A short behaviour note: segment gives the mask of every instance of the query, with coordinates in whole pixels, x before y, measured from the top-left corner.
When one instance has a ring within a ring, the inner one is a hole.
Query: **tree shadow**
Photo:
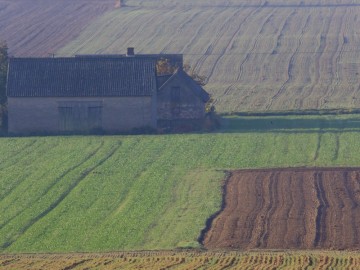
[[[220,133],[234,133],[257,132],[264,132],[297,133],[317,133],[322,131],[337,132],[356,132],[360,131],[360,115],[353,115],[349,116],[272,116],[248,116],[226,117],[221,117],[221,128],[217,131]]]

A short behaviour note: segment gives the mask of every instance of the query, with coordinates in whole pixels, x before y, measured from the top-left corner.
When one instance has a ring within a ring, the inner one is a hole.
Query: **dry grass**
[[[95,0],[78,0],[74,1],[70,0],[0,0],[0,40],[6,40],[8,44],[10,54],[16,56],[47,56],[54,53],[70,41],[77,37],[84,28],[93,20],[105,12],[113,8],[114,0],[103,0],[99,1]]]
[[[190,251],[186,252],[178,251],[166,251],[162,252],[148,252],[83,254],[44,254],[4,255],[0,255],[0,268],[4,270],[7,269],[50,269],[54,270],[61,269],[86,269],[91,270],[100,269],[104,270],[119,269],[211,269],[224,269],[229,267],[236,269],[355,269],[360,263],[360,257],[359,253],[351,252],[312,251],[298,252],[293,251],[285,252],[281,251],[267,252],[238,252],[232,251],[204,252]]]
[[[244,111],[260,111],[341,108],[356,108],[360,106],[359,86],[360,58],[359,18],[360,1],[305,1],[302,6],[299,1],[270,1],[264,6],[264,1],[251,2],[239,0],[235,1],[199,1],[195,3],[170,0],[161,3],[157,1],[127,1],[128,7],[111,12],[94,21],[80,36],[59,51],[59,55],[72,55],[78,53],[125,53],[126,47],[133,46],[139,53],[185,53],[185,59],[197,72],[210,78],[206,88],[215,97],[217,110],[221,112]]]

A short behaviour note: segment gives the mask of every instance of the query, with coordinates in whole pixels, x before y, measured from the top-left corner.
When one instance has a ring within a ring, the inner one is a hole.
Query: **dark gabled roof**
[[[163,89],[167,84],[175,78],[177,77],[178,78],[188,86],[194,93],[196,95],[201,98],[203,102],[208,102],[210,99],[210,95],[198,84],[184,71],[182,70],[184,69],[179,68],[167,81],[160,86],[159,90]]]
[[[7,95],[10,97],[65,97],[134,96],[149,96],[153,95],[156,88],[156,77],[155,62],[153,59],[135,58],[130,57],[128,58],[80,57],[82,58],[73,57],[71,58],[12,58],[9,62],[9,66],[7,88]]]

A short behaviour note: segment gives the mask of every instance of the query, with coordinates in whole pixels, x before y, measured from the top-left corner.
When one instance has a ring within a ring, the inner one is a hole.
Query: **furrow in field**
[[[317,144],[313,160],[315,161],[319,158],[320,152],[321,144],[323,133],[324,132],[319,132],[318,135]]]
[[[251,110],[262,110],[264,104],[269,102],[267,96],[275,90],[270,87],[267,90],[260,86],[268,80],[277,81],[283,77],[284,72],[278,72],[277,69],[282,69],[283,63],[279,63],[275,64],[274,53],[278,47],[280,48],[282,40],[284,39],[283,33],[286,32],[290,22],[295,14],[295,11],[291,12],[290,10],[279,9],[275,11],[273,20],[266,29],[266,31],[262,34],[263,38],[260,39],[257,46],[251,55],[249,60],[243,65],[241,78],[236,75],[232,80],[232,84],[222,96],[223,102],[234,103],[234,100],[238,100],[236,107],[238,111],[245,106],[250,105]],[[245,46],[238,46],[235,50],[243,50],[248,47],[247,45]],[[242,55],[236,55],[236,51],[233,52],[237,57],[233,59],[240,60]],[[252,32],[250,31],[244,37],[253,37]],[[254,26],[250,24],[249,31],[254,27],[258,27],[255,23]],[[230,66],[238,67],[238,65],[232,62]],[[231,74],[233,71],[228,70],[227,74]],[[280,55],[276,55],[278,60],[280,59]],[[238,70],[234,71],[239,74]],[[231,100],[227,100],[229,96]]]
[[[269,101],[265,92],[273,92],[273,89],[263,89],[260,85],[268,80],[278,81],[283,76],[283,72],[278,72],[277,69],[281,67],[282,64],[274,64],[274,57],[281,45],[281,42],[284,37],[284,32],[295,13],[295,11],[280,9],[277,8],[272,22],[263,34],[264,38],[259,41],[258,48],[249,56],[249,60],[243,64],[240,77],[237,78],[224,94],[224,95],[228,95],[230,91],[233,96],[236,90],[242,83],[246,85],[249,90],[241,89],[238,104],[236,105],[236,109],[241,111],[243,107],[249,105],[252,110],[261,109],[263,105]],[[260,73],[259,74],[255,76],[256,73]]]
[[[248,12],[243,19],[242,15],[242,11],[235,10],[230,16],[227,9],[225,9],[221,12],[216,14],[216,20],[222,20],[218,22],[213,19],[211,22],[212,25],[222,25],[217,29],[213,30],[216,34],[214,39],[210,42],[203,54],[195,64],[194,69],[199,70],[203,66],[205,62],[208,58],[210,56],[214,57],[218,60],[215,60],[215,64],[212,65],[212,70],[214,69],[219,58],[218,54],[224,53],[224,48],[222,44],[227,35],[232,35],[232,33],[228,34],[227,32],[233,30],[233,28],[237,28],[233,25],[237,25],[236,23],[239,18],[242,19],[240,25],[251,15]],[[219,42],[221,42],[220,47],[221,52],[214,51],[217,47]],[[224,21],[222,21],[223,12],[224,14],[228,18]],[[208,73],[207,75],[208,80],[211,76],[211,70],[209,75]],[[213,53],[217,55],[213,56]]]
[[[261,234],[260,234],[258,243],[256,247],[259,248],[260,247],[266,248],[268,243],[267,244],[268,237],[269,239],[270,227],[270,221],[275,210],[277,204],[276,203],[276,182],[278,181],[275,181],[276,173],[270,175],[270,177],[268,181],[268,190],[265,192],[269,194],[268,205],[264,216],[262,216],[263,222],[263,226],[261,229]]]
[[[113,7],[113,1],[107,0],[99,2],[82,0],[74,2],[66,0],[60,1],[43,1],[39,0],[29,1],[23,0],[11,1],[1,0],[1,3],[5,3],[7,8],[0,10],[0,38],[6,40],[9,46],[10,54],[18,56],[46,56],[50,53],[54,53],[68,42],[74,39],[88,24],[93,19],[107,11]]]
[[[279,208],[283,210],[284,208],[283,213],[279,214],[279,219],[282,220],[286,220],[288,216],[289,217],[294,206],[294,201],[292,197],[287,191],[292,189],[293,182],[290,176],[286,178],[286,182],[282,185],[280,185],[281,189],[279,190],[280,194],[284,194],[284,198],[279,198]],[[287,239],[289,238],[289,222],[284,222],[283,226],[278,225],[277,228],[278,231],[283,233],[284,234],[284,238]],[[283,239],[279,239],[279,242],[285,241]],[[286,239],[286,245],[290,245]]]
[[[335,161],[339,158],[340,144],[340,136],[341,136],[340,134],[336,134],[335,137],[335,150],[334,155],[332,159],[334,161]]]
[[[135,47],[141,52],[146,52],[150,48],[157,47],[156,53],[159,53],[164,51],[166,44],[173,42],[172,38],[176,38],[177,36],[173,34],[176,33],[179,25],[187,21],[187,16],[191,16],[191,12],[187,9],[183,9],[163,10],[160,9],[159,11],[154,11],[158,13],[154,18],[152,12],[147,14],[144,18],[142,18],[138,21],[142,26],[136,34],[132,36],[128,42],[133,44],[137,44]],[[144,40],[141,44],[138,44],[138,40],[137,40],[140,35]],[[158,27],[154,27],[155,24]]]
[[[191,24],[188,25],[196,28],[196,30],[193,30],[193,32],[192,36],[187,39],[184,43],[183,48],[181,51],[183,53],[189,53],[191,49],[197,41],[197,40],[201,34],[205,31],[206,31],[206,27],[215,19],[213,18],[221,17],[222,12],[226,11],[224,10],[219,10],[216,17],[215,13],[207,14],[209,15],[202,19],[202,23],[201,19],[197,21],[196,20]],[[202,11],[200,18],[202,17],[203,17]],[[196,23],[199,21],[200,23]],[[194,26],[197,25],[196,27]]]
[[[358,203],[356,197],[352,191],[356,190],[356,185],[355,187],[354,182],[360,181],[357,179],[360,179],[358,173],[352,173],[351,172],[349,181],[345,181],[345,189],[346,195],[350,200],[351,204],[350,209],[350,211],[358,207]],[[349,221],[349,225],[350,223],[354,232],[353,235],[351,242],[356,243],[359,241],[359,234],[357,230],[356,229],[359,219],[360,215],[359,214],[355,214],[351,216],[351,221]],[[348,177],[348,175],[344,175],[344,177]]]
[[[336,23],[334,23],[335,20],[329,22],[329,28],[334,37],[329,37],[330,40],[327,41],[327,45],[324,49],[324,51],[327,55],[322,67],[320,65],[320,69],[324,69],[322,70],[326,71],[321,73],[325,75],[325,80],[322,82],[326,85],[324,95],[318,99],[318,107],[321,108],[326,107],[326,103],[330,101],[329,100],[333,94],[334,88],[336,88],[336,68],[338,64],[336,61],[337,59],[337,54],[342,53],[338,51],[340,48],[339,35],[344,23],[344,16],[347,15],[347,10],[340,9],[336,9],[334,15],[335,16],[341,16],[336,21]]]
[[[275,95],[270,99],[269,103],[265,109],[270,110],[275,100],[276,101],[286,90],[288,85],[293,81],[294,77],[293,70],[296,63],[296,57],[298,57],[298,53],[303,41],[302,40],[305,33],[309,24],[310,20],[311,13],[309,14],[308,14],[305,20],[303,25],[301,27],[301,32],[298,39],[295,51],[294,51],[289,60],[289,62],[287,70],[287,79],[282,85]]]
[[[213,64],[211,65],[212,67],[207,75],[208,79],[212,77],[216,69],[218,64],[221,60],[223,56],[233,48],[235,41],[238,37],[242,31],[243,27],[247,24],[249,20],[252,20],[258,16],[260,12],[261,14],[261,9],[259,8],[248,14],[239,25],[235,32],[230,34],[230,38],[229,40],[225,42],[223,37],[222,36],[221,42],[222,50],[219,54],[219,55]],[[246,31],[244,31],[244,36],[246,33]],[[234,20],[230,22],[234,23]]]
[[[259,39],[262,33],[263,33],[266,26],[268,24],[276,10],[275,9],[271,12],[268,13],[270,14],[266,16],[264,21],[260,28],[258,28],[256,36],[254,33],[254,37],[255,37],[252,45],[249,51],[245,54],[245,58],[241,61],[239,68],[239,72],[236,80],[239,82],[240,81],[243,74],[244,65],[248,62],[250,57],[253,52],[254,54],[255,49],[257,49],[259,41]]]
[[[316,37],[319,41],[318,49],[314,50],[315,53],[313,61],[312,77],[311,81],[312,81],[310,89],[304,98],[312,98],[312,94],[314,93],[315,89],[324,86],[320,86],[324,83],[320,80],[322,76],[321,69],[321,62],[320,62],[322,58],[327,56],[327,54],[324,54],[327,45],[327,41],[329,38],[330,24],[334,17],[336,9],[331,10],[322,10],[317,19],[322,23],[322,30]],[[300,101],[301,107],[304,101],[305,100]],[[317,97],[316,103],[317,101],[317,106],[319,105]],[[328,15],[328,13],[329,12],[332,14]]]
[[[114,155],[114,154],[120,146],[119,144],[118,146],[114,147],[107,152],[105,156],[98,160],[98,161],[94,166],[89,167],[82,171],[80,176],[76,179],[60,194],[59,194],[57,198],[54,198],[53,202],[45,209],[44,209],[39,213],[35,216],[30,219],[27,223],[22,226],[20,231],[15,235],[8,239],[0,245],[0,251],[10,247],[19,238],[30,228],[44,217],[54,209],[70,194],[72,190],[78,186],[81,181],[85,179],[88,175]]]
[[[272,242],[278,241],[276,246],[280,249],[284,242],[288,246],[292,248],[296,248],[302,245],[304,245],[306,232],[306,219],[304,213],[307,209],[305,203],[303,199],[304,195],[304,191],[302,183],[303,179],[297,175],[293,176],[290,174],[285,178],[281,180],[281,185],[284,186],[290,185],[289,189],[282,191],[286,193],[289,190],[295,190],[299,191],[293,194],[288,194],[285,199],[286,203],[290,202],[289,211],[284,212],[281,207],[277,209],[279,213],[277,216],[281,218],[278,223],[274,223],[276,224],[275,233],[274,231]],[[281,230],[281,224],[286,224],[283,230]],[[276,235],[283,235],[277,241]],[[292,229],[297,227],[296,232]],[[284,183],[289,182],[291,183]]]
[[[45,145],[36,140],[30,143],[28,147],[22,149],[23,151],[18,155],[14,154],[15,159],[9,158],[12,164],[1,169],[0,175],[2,180],[1,183],[2,188],[0,192],[0,202],[4,208],[2,210],[4,211],[3,218],[5,220],[8,213],[8,207],[12,207],[15,205],[22,205],[22,203],[16,201],[12,201],[8,199],[16,189],[22,189],[25,193],[29,187],[27,183],[23,182],[32,174],[42,175],[42,171],[32,171],[32,168],[30,160],[33,162],[41,162],[46,154],[49,152],[49,148],[46,147],[55,148],[60,145],[57,143]],[[16,144],[10,153],[15,149],[17,149]],[[8,162],[3,162],[6,164]]]
[[[326,225],[326,209],[329,207],[326,197],[323,186],[322,179],[322,172],[317,172],[314,174],[315,188],[316,188],[317,200],[319,204],[317,208],[315,227],[316,232],[314,242],[313,244],[315,248],[316,247],[323,245],[326,239],[326,230],[325,226],[329,226],[330,225]]]
[[[315,16],[313,24],[319,28],[313,27],[310,37],[314,40],[314,46],[304,49],[310,53],[306,54],[308,58],[306,64],[303,68],[309,71],[309,78],[306,85],[305,84],[301,93],[301,96],[298,100],[298,108],[308,107],[311,104],[317,104],[317,100],[313,96],[317,91],[320,78],[320,60],[323,56],[326,44],[326,41],[330,27],[330,23],[335,13],[335,10],[327,10],[323,9],[318,16]],[[322,93],[317,93],[320,95]],[[317,46],[315,45],[317,42]],[[331,13],[331,15],[328,14]]]
[[[359,170],[355,168],[316,168],[312,169],[298,168],[290,169],[248,170],[234,172],[226,186],[227,193],[225,195],[226,204],[224,209],[214,220],[210,229],[206,235],[203,244],[208,248],[255,249],[353,249],[360,245],[354,238],[358,237],[359,229],[356,225],[359,219],[357,212],[360,198],[355,196],[357,188],[349,186],[348,182],[356,179],[355,183],[359,185]],[[308,257],[302,257],[300,263],[304,266],[315,263]],[[262,186],[260,193],[256,186],[259,179]],[[255,217],[249,223],[249,215]],[[255,206],[261,204],[261,209]]]
[[[167,43],[165,43],[163,48],[161,51],[161,53],[173,52],[174,48],[178,42],[178,38],[186,29],[187,25],[191,24],[195,19],[196,17],[200,15],[201,11],[202,10],[197,10],[196,12],[192,12],[192,9],[187,9],[187,10],[183,12],[187,15],[187,17],[178,22],[174,22],[179,26],[174,30],[174,34],[168,39]],[[179,48],[178,50],[180,51],[183,50]]]
[[[35,198],[33,202],[28,202],[32,204],[36,202],[35,201],[40,199],[46,196],[58,183],[60,181],[73,171],[80,167],[97,154],[104,145],[103,141],[102,143],[101,141],[100,145],[87,155],[78,163],[68,168],[51,182],[49,184],[46,188],[42,190],[40,194]],[[5,213],[11,213],[11,215],[9,215],[3,216],[3,223],[0,223],[0,230],[5,226],[11,222],[16,218],[28,210],[27,208],[23,208],[22,210],[16,212],[12,211],[8,211],[10,207],[13,207],[14,202],[10,201],[7,206],[2,203],[1,208]],[[21,184],[18,182],[16,182],[15,188],[7,192],[6,196],[11,196],[11,193]],[[27,177],[24,177],[23,180],[24,181]]]
[[[36,150],[38,146],[39,145],[35,143],[38,141],[34,139],[32,140],[28,140],[23,143],[17,143],[14,141],[10,142],[5,145],[2,144],[2,149],[4,153],[0,158],[0,169],[3,170],[6,168],[11,166],[17,163],[22,157],[24,153],[31,153],[31,152]],[[1,199],[1,194],[0,197]]]
[[[333,75],[331,85],[331,89],[324,98],[330,102],[333,100],[338,100],[339,106],[345,106],[342,104],[351,104],[354,100],[353,89],[356,89],[356,82],[358,82],[358,76],[357,76],[359,64],[357,63],[352,63],[348,64],[346,60],[347,51],[352,51],[353,49],[349,48],[349,44],[352,43],[349,38],[352,34],[352,27],[354,16],[354,10],[350,9],[343,10],[343,15],[341,18],[341,23],[338,23],[341,27],[338,33],[337,38],[339,45],[337,52],[333,57],[332,62]],[[356,53],[354,55],[355,60],[357,58]]]

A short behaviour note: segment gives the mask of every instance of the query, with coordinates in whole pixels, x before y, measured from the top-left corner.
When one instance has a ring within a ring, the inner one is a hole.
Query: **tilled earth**
[[[206,248],[257,249],[360,249],[360,168],[291,168],[285,169],[244,170],[233,172],[224,189],[225,194],[224,209],[215,217],[209,230],[205,235],[204,244]]]

